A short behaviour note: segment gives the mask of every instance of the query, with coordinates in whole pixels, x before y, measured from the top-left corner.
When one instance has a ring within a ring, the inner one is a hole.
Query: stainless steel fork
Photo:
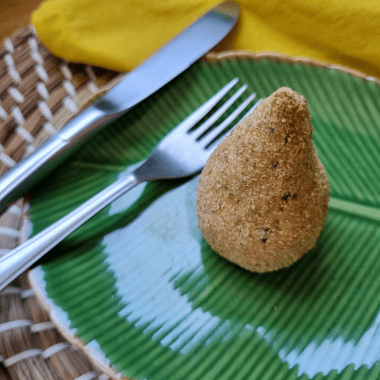
[[[106,188],[64,217],[18,247],[5,255],[0,260],[0,291],[51,249],[102,209],[139,183],[150,180],[185,177],[195,174],[201,170],[215,147],[229,132],[228,128],[240,114],[251,105],[256,94],[252,94],[245,100],[226,118],[218,125],[212,128],[218,120],[237,100],[248,87],[244,84],[218,108],[213,110],[222,99],[237,83],[239,79],[235,78],[221,89],[211,98],[189,116],[174,129],[159,143],[146,161],[139,167],[125,177],[121,178]],[[197,128],[193,128],[209,113],[212,114]],[[243,116],[246,117],[258,105],[259,101]]]

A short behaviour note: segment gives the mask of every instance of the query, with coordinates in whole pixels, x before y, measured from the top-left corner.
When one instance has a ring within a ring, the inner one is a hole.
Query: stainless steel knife
[[[115,119],[155,92],[176,77],[209,51],[226,36],[235,24],[239,16],[240,11],[239,7],[235,2],[228,0],[216,6],[201,17],[132,71],[97,102],[84,110],[71,120],[54,136],[29,156],[0,178],[0,212],[4,211],[7,206],[24,194],[37,182],[44,178],[53,170],[70,154],[94,132]]]

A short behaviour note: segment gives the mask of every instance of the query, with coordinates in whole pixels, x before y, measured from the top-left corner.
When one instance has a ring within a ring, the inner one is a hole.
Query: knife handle
[[[33,184],[42,179],[55,169],[66,157],[73,149],[79,146],[75,143],[85,141],[84,137],[86,137],[101,126],[115,118],[95,106],[91,106],[85,109],[66,124],[66,126],[35,151],[11,169],[0,178],[0,214],[9,205],[27,192]]]

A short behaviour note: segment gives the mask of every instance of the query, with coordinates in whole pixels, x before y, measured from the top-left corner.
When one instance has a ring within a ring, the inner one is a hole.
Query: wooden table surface
[[[3,38],[11,36],[15,32],[25,26],[30,25],[30,16],[32,12],[36,9],[43,0],[0,0],[0,44],[2,44]]]

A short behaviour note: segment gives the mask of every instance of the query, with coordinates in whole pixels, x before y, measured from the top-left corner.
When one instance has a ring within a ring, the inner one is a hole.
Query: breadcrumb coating
[[[263,101],[252,114],[240,122],[229,135],[218,146],[208,160],[200,176],[197,188],[197,215],[199,228],[204,238],[217,253],[240,266],[254,272],[264,272],[273,271],[291,265],[314,246],[325,222],[329,196],[329,185],[324,168],[318,157],[312,141],[313,131],[310,114],[306,101],[302,96],[288,88],[282,87]]]

